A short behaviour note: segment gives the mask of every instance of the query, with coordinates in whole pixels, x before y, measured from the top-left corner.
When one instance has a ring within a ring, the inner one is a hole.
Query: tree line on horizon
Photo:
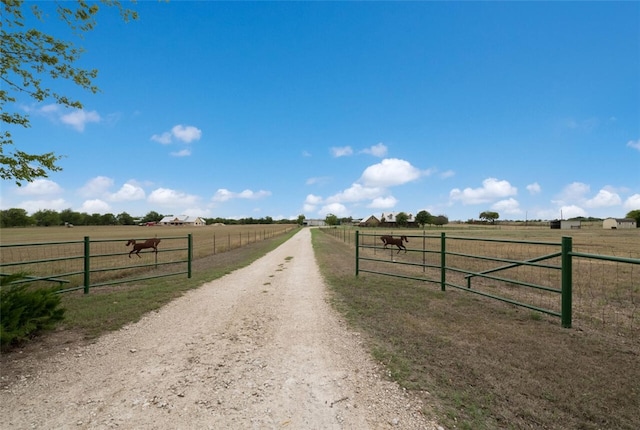
[[[29,215],[25,209],[19,208],[12,208],[5,210],[0,210],[0,228],[39,226],[45,227],[70,225],[75,226],[137,225],[145,225],[149,223],[156,223],[166,216],[154,211],[150,211],[143,217],[135,217],[125,212],[115,215],[111,213],[102,214],[96,213],[91,214],[65,209],[60,212],[48,209],[40,210]],[[259,218],[247,217],[249,218],[231,219],[218,217],[214,218],[203,218],[207,225],[219,223],[230,225],[259,224],[301,224],[305,217],[301,215],[296,219],[292,220],[288,219],[276,220],[269,216]]]

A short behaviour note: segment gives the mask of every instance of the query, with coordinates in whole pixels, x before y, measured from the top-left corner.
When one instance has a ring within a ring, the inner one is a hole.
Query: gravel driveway
[[[140,429],[439,429],[420,412],[426,407],[383,376],[383,369],[374,363],[364,348],[360,336],[349,329],[327,302],[327,291],[314,258],[309,229],[304,229],[278,248],[249,266],[192,291],[136,323],[102,337],[94,343],[63,350],[37,364],[37,372],[2,377],[0,429],[101,429],[105,428]]]

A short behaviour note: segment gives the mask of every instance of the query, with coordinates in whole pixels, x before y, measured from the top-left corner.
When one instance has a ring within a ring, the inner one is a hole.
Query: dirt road
[[[40,363],[18,366],[24,369],[38,369],[28,373],[2,375],[0,429],[273,429],[438,429],[421,411],[429,409],[382,376],[382,369],[375,364],[364,349],[359,335],[349,330],[327,303],[327,292],[315,261],[308,229],[303,229],[286,243],[248,267],[206,284],[122,330],[107,335],[92,344],[63,350]]]

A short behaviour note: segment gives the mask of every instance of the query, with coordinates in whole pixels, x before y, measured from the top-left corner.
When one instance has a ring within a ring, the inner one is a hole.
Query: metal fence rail
[[[452,236],[448,236],[443,232],[439,235],[415,235],[405,234],[409,240],[406,251],[398,249],[387,250],[380,240],[382,233],[363,233],[355,231],[355,268],[356,276],[363,272],[439,284],[442,291],[449,287],[519,306],[560,318],[562,326],[568,328],[572,327],[573,307],[574,259],[587,259],[630,265],[630,269],[624,270],[631,278],[630,284],[637,282],[640,277],[633,277],[633,267],[640,266],[640,259],[573,252],[572,237],[562,237],[561,242],[528,241]],[[629,326],[633,327],[636,310],[631,309]],[[631,295],[639,286],[630,285]]]
[[[91,240],[89,236],[80,241],[49,242],[21,244],[0,244],[0,251],[4,255],[0,264],[0,276],[7,276],[17,273],[26,273],[24,278],[13,283],[56,282],[60,285],[59,293],[81,290],[86,294],[93,288],[185,274],[191,279],[193,248],[192,234],[186,236],[172,237],[160,237],[161,243],[156,252],[143,251],[140,256],[130,254],[130,250],[122,251],[122,239],[105,239]],[[149,255],[152,255],[153,261],[149,262]],[[148,274],[152,270],[156,273]]]

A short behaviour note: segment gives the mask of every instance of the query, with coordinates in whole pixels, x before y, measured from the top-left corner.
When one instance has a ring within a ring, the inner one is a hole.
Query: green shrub
[[[65,310],[61,306],[61,297],[56,292],[56,288],[44,288],[40,289],[32,288],[27,284],[9,285],[13,281],[24,278],[24,274],[20,274],[0,278],[0,348],[4,350],[15,344],[26,340],[43,331],[52,329],[56,323],[63,319]]]

